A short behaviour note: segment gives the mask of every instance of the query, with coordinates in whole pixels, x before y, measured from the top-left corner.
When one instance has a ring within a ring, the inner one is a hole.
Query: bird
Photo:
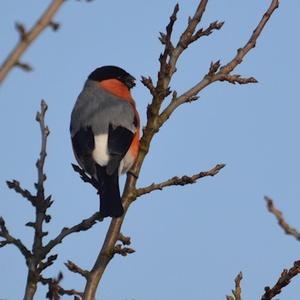
[[[74,155],[81,168],[95,180],[97,184],[98,193],[100,197],[100,216],[104,218],[107,217],[122,217],[124,210],[120,194],[119,181],[119,176],[129,171],[137,157],[139,146],[139,137],[140,119],[135,102],[131,94],[131,90],[135,85],[135,78],[123,69],[116,66],[109,65],[97,68],[90,73],[76,101],[71,114],[70,131],[71,138]]]

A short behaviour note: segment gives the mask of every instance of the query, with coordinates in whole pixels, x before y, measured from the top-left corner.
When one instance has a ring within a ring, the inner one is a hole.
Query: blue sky
[[[191,186],[172,188],[145,196],[132,205],[124,223],[123,233],[132,237],[132,246],[137,252],[125,258],[115,257],[105,273],[98,296],[103,300],[224,299],[234,285],[234,278],[239,271],[243,272],[242,290],[245,299],[260,299],[264,286],[274,284],[283,268],[290,267],[299,257],[300,242],[283,234],[273,217],[266,210],[263,198],[265,194],[273,197],[291,225],[300,228],[299,217],[300,195],[298,170],[300,166],[299,117],[299,53],[298,24],[299,0],[283,1],[266,27],[257,44],[235,73],[254,77],[260,82],[254,85],[236,86],[225,83],[216,83],[202,92],[197,102],[180,107],[154,139],[139,180],[139,187],[177,175],[186,175],[209,169],[218,163],[226,163],[226,167],[215,178],[208,178]],[[35,162],[39,153],[40,141],[39,129],[34,119],[41,99],[45,99],[49,106],[47,121],[51,131],[46,168],[48,179],[46,185],[47,191],[56,201],[51,209],[52,221],[47,227],[51,239],[65,226],[70,226],[91,215],[98,207],[98,200],[94,190],[82,182],[71,168],[73,157],[68,130],[71,110],[88,74],[96,67],[109,64],[119,65],[136,77],[150,75],[155,78],[158,68],[158,57],[162,49],[157,37],[164,29],[176,1],[96,1],[91,2],[67,1],[54,19],[62,24],[60,31],[54,33],[48,28],[25,54],[22,60],[31,64],[35,70],[29,74],[15,68],[9,75],[0,90],[0,127],[3,147],[0,148],[0,215],[4,216],[12,234],[22,239],[29,246],[32,241],[32,230],[23,225],[34,217],[34,212],[28,203],[6,187],[5,179],[19,179],[24,187],[32,189],[36,177]],[[225,64],[248,39],[270,1],[210,0],[202,24],[204,26],[215,20],[226,21],[223,29],[191,46],[178,63],[178,70],[171,85],[180,94],[197,82],[207,71],[210,62],[220,59]],[[65,276],[62,283],[65,288],[83,289],[83,279],[67,270],[62,263],[69,259],[88,269],[92,267],[108,225],[107,220],[89,231],[71,236],[52,253],[60,253],[56,263],[46,274],[55,277],[60,269]],[[6,0],[0,3],[2,14],[0,21],[1,62],[19,39],[14,29],[14,21],[22,21],[28,29],[51,1],[26,1]],[[0,249],[1,290],[0,297],[9,300],[22,299],[26,274],[24,258],[11,246]],[[198,1],[179,1],[181,9],[174,36],[178,36],[186,24],[187,17],[193,13]],[[151,98],[145,87],[139,82],[133,92],[144,125],[146,116],[145,109]],[[280,299],[297,299],[300,292],[300,278],[296,278],[282,293]],[[35,299],[45,299],[45,289],[41,287]]]

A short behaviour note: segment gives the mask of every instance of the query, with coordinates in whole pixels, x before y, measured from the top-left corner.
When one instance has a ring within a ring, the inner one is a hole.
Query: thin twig
[[[61,287],[60,282],[62,281],[63,277],[63,275],[61,271],[56,278],[45,278],[41,276],[40,275],[39,281],[44,285],[48,285],[48,291],[46,295],[46,298],[50,300],[59,300],[61,295],[62,296],[66,295],[73,296],[78,296],[81,298],[83,297],[83,293],[78,291],[74,289],[65,289]]]
[[[4,238],[0,243],[0,248],[10,244],[15,244],[25,257],[28,268],[27,281],[24,299],[33,299],[37,286],[38,281],[41,280],[41,273],[47,268],[52,265],[57,258],[57,254],[48,256],[51,250],[60,243],[64,238],[73,233],[87,230],[93,226],[98,221],[102,220],[98,212],[93,214],[92,216],[69,228],[63,228],[61,232],[55,238],[51,240],[44,246],[43,239],[47,234],[43,229],[43,222],[50,222],[51,216],[47,214],[47,210],[52,204],[51,196],[45,196],[44,184],[46,177],[44,167],[47,155],[47,139],[49,134],[49,130],[45,123],[45,117],[48,108],[46,102],[42,100],[40,110],[36,115],[36,120],[39,124],[41,133],[41,148],[39,157],[36,164],[37,170],[37,181],[35,184],[36,194],[34,195],[29,191],[21,187],[20,183],[15,180],[7,182],[8,187],[21,195],[29,201],[35,208],[36,216],[34,222],[29,222],[25,225],[34,228],[34,240],[32,249],[32,253],[25,247],[21,241],[12,237],[9,233],[5,225],[3,218],[0,219],[0,236]],[[73,290],[62,290],[56,283],[56,281],[50,281],[53,294],[57,287],[61,296],[63,293],[73,295]],[[83,180],[86,175],[82,174]],[[67,265],[71,268],[71,264]],[[75,269],[73,264],[73,272]],[[85,272],[81,269],[83,274]],[[77,270],[79,272],[79,266]]]
[[[126,245],[130,245],[131,243],[131,238],[123,235],[124,234],[120,233],[119,236],[118,240],[121,241],[124,246]]]
[[[173,177],[172,178],[160,183],[154,183],[146,187],[140,188],[136,190],[136,196],[138,197],[156,190],[161,190],[166,187],[174,186],[179,185],[183,186],[188,184],[192,184],[196,183],[198,179],[200,179],[204,177],[213,176],[217,175],[221,169],[225,167],[225,164],[219,164],[215,166],[215,167],[208,171],[201,172],[191,176]]]
[[[131,254],[135,252],[135,250],[129,247],[124,247],[120,244],[118,244],[114,247],[113,252],[113,254],[120,254],[122,256],[128,256],[126,255]]]
[[[257,27],[256,27],[247,43],[243,47],[238,49],[237,52],[236,56],[227,64],[221,67],[220,72],[220,73],[227,74],[231,73],[236,67],[237,65],[241,64],[244,58],[250,50],[254,48],[258,39],[258,38],[261,34],[265,26],[274,12],[279,6],[279,0],[272,0],[272,1],[268,9],[264,14]]]
[[[227,64],[221,67],[219,71],[218,70],[220,66],[219,62],[214,65],[214,69],[212,73],[212,64],[209,71],[206,75],[205,75],[201,81],[200,81],[190,89],[175,99],[173,99],[169,105],[164,109],[160,116],[159,124],[162,126],[174,111],[181,105],[187,102],[205,88],[212,83],[218,81],[227,81],[230,83],[238,83],[242,84],[249,83],[256,83],[257,81],[254,77],[246,78],[241,78],[240,75],[232,75],[228,76],[243,60],[249,51],[254,48],[259,37],[263,29],[271,16],[278,7],[279,5],[279,0],[272,0],[272,1],[268,9],[255,29],[251,37],[247,43],[243,47],[238,49],[236,56]]]
[[[53,264],[56,259],[57,259],[58,255],[56,253],[55,255],[51,255],[47,258],[45,262],[40,262],[40,264],[38,266],[37,271],[39,274],[44,270]]]
[[[91,184],[97,191],[98,189],[98,182],[94,178],[89,176],[82,168],[75,164],[72,164],[72,166],[73,170],[79,174],[81,179],[85,182]]]
[[[193,34],[190,40],[190,43],[192,43],[196,41],[200,38],[204,36],[208,36],[213,33],[214,30],[220,30],[224,24],[224,22],[215,21],[211,23],[210,23],[209,27],[208,27],[205,29],[202,28],[198,30],[195,34]]]
[[[239,300],[243,299],[241,297],[241,288],[240,284],[242,279],[243,279],[243,275],[241,271],[236,277],[235,280],[235,289],[233,290],[232,291],[233,296],[226,296],[226,300]]]
[[[48,107],[45,101],[43,99],[40,105],[40,111],[37,112],[36,117],[36,121],[39,123],[41,135],[41,148],[39,157],[36,164],[37,172],[37,183],[35,183],[36,193],[33,204],[35,208],[35,222],[28,222],[26,225],[34,228],[34,237],[32,249],[33,256],[28,265],[27,283],[25,290],[25,299],[33,299],[37,286],[39,276],[42,271],[53,264],[57,257],[57,255],[49,256],[45,262],[42,260],[48,255],[43,250],[43,238],[49,233],[43,231],[43,222],[49,222],[51,218],[46,212],[52,203],[51,196],[45,197],[44,187],[44,183],[46,179],[46,175],[44,173],[44,168],[46,156],[47,140],[50,132],[45,123],[45,118]]]
[[[88,271],[81,268],[76,264],[73,262],[69,260],[68,261],[66,264],[65,262],[65,266],[72,272],[79,274],[84,277],[87,278],[89,272]]]
[[[1,237],[5,240],[0,241],[0,248],[10,244],[15,245],[19,250],[25,258],[26,261],[32,257],[32,254],[26,247],[22,242],[20,239],[17,239],[12,236],[9,232],[6,226],[5,221],[2,216],[1,218],[0,216],[0,237]]]
[[[104,220],[100,217],[100,215],[99,212],[95,213],[90,217],[81,221],[81,222],[69,228],[68,227],[64,227],[61,231],[55,238],[51,240],[45,245],[43,249],[44,253],[48,253],[56,246],[61,243],[64,238],[71,234],[76,232],[85,231],[89,229],[99,221],[100,221]]]
[[[43,99],[41,102],[41,111],[36,113],[36,120],[39,124],[40,125],[41,137],[41,142],[42,140],[40,154],[38,161],[37,160],[36,165],[38,173],[38,180],[36,185],[35,186],[37,190],[37,197],[39,198],[43,198],[44,201],[44,183],[46,179],[46,175],[44,173],[44,168],[45,160],[47,155],[46,151],[47,145],[47,139],[50,133],[48,126],[45,125],[45,115],[47,111],[48,107],[45,101]]]
[[[294,228],[290,227],[288,223],[285,220],[281,211],[278,210],[274,205],[272,199],[266,196],[264,198],[267,203],[267,207],[269,211],[270,212],[275,216],[280,226],[284,231],[286,234],[294,236],[297,240],[300,240],[300,232]]]
[[[23,198],[27,199],[33,206],[36,206],[36,198],[35,196],[31,194],[31,192],[26,189],[22,188],[19,181],[15,180],[11,181],[6,181],[8,188],[12,189],[17,193],[21,194]]]
[[[268,287],[269,286],[265,287],[265,292],[262,297],[261,300],[269,300],[273,299],[276,295],[280,294],[282,289],[290,283],[292,279],[300,273],[300,261],[295,261],[293,267],[288,270],[284,269],[280,277],[276,283],[272,288]]]
[[[84,300],[94,300],[98,285],[107,266],[114,255],[116,243],[120,236],[120,232],[126,212],[130,205],[137,198],[136,189],[136,184],[145,158],[149,150],[151,142],[154,136],[168,119],[177,107],[184,103],[196,100],[198,93],[207,86],[215,81],[228,79],[232,82],[243,83],[253,82],[253,79],[243,79],[237,75],[231,75],[227,72],[230,68],[222,68],[222,73],[218,70],[220,66],[219,62],[212,64],[208,72],[201,81],[189,90],[178,97],[174,90],[171,101],[161,114],[160,110],[163,102],[172,92],[170,88],[170,82],[176,70],[176,64],[183,51],[194,41],[196,36],[201,36],[198,30],[198,34],[196,28],[201,20],[207,4],[207,0],[201,0],[193,17],[189,18],[187,26],[180,37],[175,48],[171,38],[179,7],[180,6],[176,5],[171,15],[169,23],[166,28],[166,32],[160,35],[160,40],[165,47],[159,58],[160,65],[156,85],[153,84],[153,80],[149,77],[143,77],[142,82],[149,90],[152,96],[152,100],[147,109],[147,122],[143,130],[138,156],[135,163],[128,174],[122,198],[125,213],[119,218],[113,218],[110,225],[102,247],[94,264],[88,276],[84,294]],[[268,18],[263,17],[263,20],[259,24],[255,35],[251,38],[251,42],[250,46],[253,46],[253,41],[256,41],[262,29],[275,9],[272,5],[278,1],[273,0],[271,6],[268,10]],[[244,51],[240,53],[238,58],[244,57],[251,48],[246,44]],[[238,59],[229,65],[233,67],[231,71],[240,63]],[[216,23],[211,27],[221,28],[222,23]],[[227,77],[223,74],[227,74],[234,77]]]
[[[21,67],[26,71],[32,68],[26,63],[27,68],[25,68],[25,64],[21,63],[20,60],[21,57],[26,50],[31,44],[39,35],[41,32],[51,24],[53,29],[53,20],[52,22],[53,17],[58,10],[65,1],[63,0],[53,0],[49,6],[43,14],[31,29],[27,32],[23,24],[17,22],[16,28],[20,35],[20,41],[11,52],[3,63],[0,69],[0,83],[3,81],[11,69],[15,66]]]
[[[244,78],[240,76],[242,75],[235,74],[237,75],[232,75],[224,74],[222,77],[221,75],[219,81],[226,81],[232,84],[237,84],[235,83],[242,84],[256,83],[258,82],[254,77]]]

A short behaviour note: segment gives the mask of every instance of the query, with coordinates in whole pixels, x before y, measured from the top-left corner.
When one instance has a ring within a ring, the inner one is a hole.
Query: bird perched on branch
[[[70,129],[74,154],[80,166],[91,176],[98,182],[98,192],[100,196],[100,213],[102,217],[119,217],[123,215],[124,210],[122,204],[119,187],[119,175],[128,171],[134,162],[137,156],[139,145],[139,117],[134,100],[131,95],[130,91],[135,85],[135,78],[124,70],[115,66],[103,66],[93,71],[88,77],[72,111]]]

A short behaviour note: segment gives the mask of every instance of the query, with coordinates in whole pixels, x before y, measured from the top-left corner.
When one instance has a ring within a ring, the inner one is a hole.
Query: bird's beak
[[[136,84],[135,82],[136,78],[129,74],[128,75],[125,80],[125,82],[126,86],[130,89],[134,87]]]

